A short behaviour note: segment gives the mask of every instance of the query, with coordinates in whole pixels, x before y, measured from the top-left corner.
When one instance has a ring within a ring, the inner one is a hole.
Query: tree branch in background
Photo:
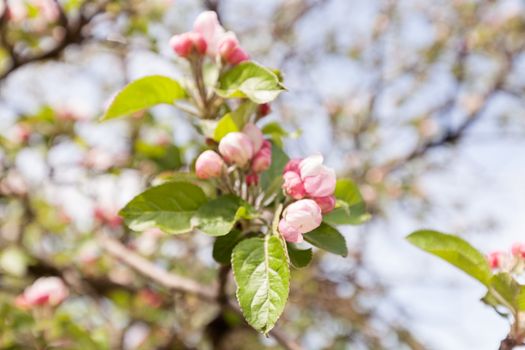
[[[51,59],[58,58],[69,45],[83,43],[88,37],[84,32],[85,28],[91,23],[92,19],[103,11],[108,1],[103,1],[94,9],[88,9],[89,1],[84,2],[80,8],[78,18],[74,21],[66,16],[65,12],[58,1],[55,1],[59,11],[58,27],[62,28],[64,32],[62,38],[58,40],[54,47],[46,51],[29,55],[23,55],[17,52],[13,44],[9,42],[8,33],[8,1],[4,0],[5,11],[0,19],[0,40],[3,47],[8,53],[11,63],[4,71],[0,73],[0,81],[2,81],[19,68],[25,65],[36,62]]]
[[[190,279],[170,273],[156,266],[151,262],[130,250],[117,240],[102,234],[98,234],[97,238],[102,248],[107,251],[110,255],[142,275],[171,290],[178,292],[193,294],[205,300],[214,301],[217,297],[216,287],[212,287],[201,285]]]
[[[216,286],[211,288],[186,278],[166,271],[141,256],[130,250],[117,240],[102,234],[98,234],[97,238],[102,248],[115,258],[145,277],[171,290],[194,295],[204,300],[209,301],[217,302],[221,293],[217,291],[219,287]],[[288,350],[301,350],[301,347],[296,342],[289,339],[281,332],[274,327],[269,333],[281,346]],[[237,305],[230,300],[227,305],[240,316],[241,312]]]
[[[495,80],[493,86],[484,94],[478,107],[466,115],[465,119],[459,126],[454,129],[450,129],[446,131],[436,139],[426,141],[419,145],[406,155],[396,159],[391,160],[381,167],[385,173],[389,173],[398,169],[408,162],[418,159],[425,155],[428,151],[441,146],[455,144],[465,135],[468,130],[474,126],[477,121],[479,121],[487,109],[493,97],[499,92],[503,90],[503,86],[508,75],[512,71],[514,60],[514,56],[507,55],[507,61]],[[456,96],[452,101],[448,101],[443,105],[441,109],[448,113],[456,103]]]

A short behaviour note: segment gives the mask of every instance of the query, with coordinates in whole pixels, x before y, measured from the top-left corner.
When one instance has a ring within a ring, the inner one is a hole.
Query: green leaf
[[[201,188],[197,185],[186,182],[170,182],[149,189],[134,198],[120,211],[120,215],[124,218],[128,226],[133,230],[142,231],[153,227],[157,227],[166,232],[174,234],[184,233],[192,230],[191,219],[199,208],[205,203],[207,199]]]
[[[193,224],[206,234],[213,236],[222,236],[228,234],[233,228],[239,217],[238,212],[241,207],[241,199],[233,195],[225,195],[208,202],[199,208],[193,220]]]
[[[213,137],[215,141],[219,142],[226,135],[231,132],[236,132],[240,130],[233,119],[231,114],[229,113],[228,113],[222,117],[218,122],[216,128],[215,128]]]
[[[278,76],[270,70],[253,62],[249,61],[241,63],[224,73],[219,79],[218,87],[215,92],[222,97],[229,98],[237,97],[238,98],[247,98],[256,103],[260,104],[269,102],[273,100],[285,89],[279,80]]]
[[[278,190],[281,187],[282,181],[283,170],[289,160],[289,158],[283,150],[278,146],[272,143],[272,162],[268,170],[262,173],[260,180],[261,185],[264,189],[268,189],[271,185],[277,183]]]
[[[319,248],[338,255],[345,257],[348,255],[348,249],[347,251],[346,241],[344,237],[338,230],[331,226],[325,223],[321,223],[321,224],[318,228],[303,235],[304,239],[309,243]]]
[[[525,311],[525,285],[520,285],[520,290],[518,294],[516,299],[517,301],[517,307],[519,311]]]
[[[198,186],[204,191],[206,197],[211,198],[215,198],[217,190],[213,183],[206,180],[199,179],[195,173],[171,171],[166,171],[156,176],[152,181],[153,185],[158,185],[170,182],[188,182]]]
[[[372,217],[366,211],[366,207],[358,187],[351,179],[339,179],[337,182],[334,194],[337,200],[336,204],[336,208],[323,217],[323,221],[331,225],[358,225],[364,223]]]
[[[231,255],[234,248],[241,239],[242,237],[242,232],[234,228],[231,232],[226,235],[217,238],[214,243],[213,247],[212,256],[218,263],[226,265],[231,263]]]
[[[286,252],[280,238],[273,235],[267,235],[263,238],[253,238],[242,241],[234,248],[232,256],[232,264],[234,275],[237,285],[237,297],[243,314],[250,325],[257,330],[266,333],[270,331],[283,311],[288,297],[290,273],[287,261]]]
[[[488,294],[492,296],[493,300],[496,301],[500,305],[507,307],[511,312],[515,312],[519,307],[518,302],[518,298],[521,292],[521,288],[519,284],[514,280],[510,274],[506,273],[499,273],[491,277],[490,281],[489,290]]]
[[[305,267],[311,262],[312,258],[312,248],[304,249],[299,249],[295,244],[287,242],[288,255],[291,263],[294,267],[299,268]]]
[[[242,130],[245,125],[249,122],[251,115],[257,110],[257,105],[250,101],[246,101],[241,103],[238,108],[230,113],[233,120],[239,129]]]
[[[161,170],[171,170],[180,168],[182,165],[182,160],[180,150],[176,146],[172,144],[166,145],[162,145],[150,144],[145,142],[139,139],[135,144],[135,149],[138,159],[149,159],[155,162]]]
[[[107,120],[134,113],[154,106],[160,104],[171,104],[176,100],[186,97],[186,93],[180,83],[168,77],[157,75],[141,78],[130,83],[123,88],[114,98],[101,120]]]
[[[488,287],[492,275],[487,261],[484,255],[467,242],[457,236],[429,230],[421,230],[410,234],[407,238],[408,241],[419,248],[437,256],[441,258],[465,272]]]
[[[298,133],[292,133],[292,134],[288,132],[283,128],[282,127],[280,123],[276,122],[270,122],[263,126],[261,130],[263,134],[270,136],[270,137],[273,142],[281,147],[283,147],[283,138],[290,137],[288,136],[293,136]]]

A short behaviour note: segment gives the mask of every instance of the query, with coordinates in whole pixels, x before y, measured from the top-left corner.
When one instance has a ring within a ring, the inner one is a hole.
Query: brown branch
[[[209,301],[215,301],[217,297],[216,287],[212,288],[200,284],[192,280],[166,271],[158,267],[146,259],[130,250],[119,241],[106,235],[100,234],[96,237],[102,248],[111,255],[137,272],[163,286],[173,291],[192,294]]]
[[[405,156],[391,160],[381,167],[385,173],[393,172],[412,160],[418,159],[425,155],[428,151],[441,146],[456,144],[476,122],[480,120],[484,113],[487,109],[491,100],[498,92],[502,91],[508,73],[512,71],[513,63],[513,57],[510,56],[507,63],[498,75],[492,87],[485,94],[482,99],[483,103],[476,109],[467,115],[462,123],[457,128],[447,130],[437,138],[432,140],[428,140],[414,149]],[[452,101],[448,101],[439,109],[444,112],[448,112],[455,104],[455,96]]]
[[[500,342],[499,350],[511,350],[518,346],[522,345],[512,337],[510,336],[508,336]]]
[[[199,297],[204,300],[216,302],[220,294],[217,289],[221,286],[211,288],[200,284],[192,280],[174,274],[166,271],[141,256],[130,250],[117,240],[102,234],[98,234],[97,238],[103,248],[111,255],[145,277],[165,287],[174,291],[191,294]],[[294,341],[287,338],[285,334],[274,328],[269,333],[279,344],[287,350],[302,350],[301,346]],[[237,313],[242,314],[237,304],[229,300],[228,304],[231,309]],[[225,269],[224,273],[229,270]]]
[[[213,11],[216,13],[220,23],[222,23],[222,20],[220,12],[220,1],[218,0],[204,0],[204,6],[207,10],[212,11]]]
[[[78,20],[74,23],[67,18],[63,9],[57,0],[56,3],[59,9],[59,27],[64,28],[64,36],[58,41],[54,47],[46,51],[36,54],[28,56],[23,56],[17,53],[7,37],[7,22],[3,15],[0,23],[0,39],[3,45],[8,51],[11,61],[11,65],[0,74],[0,81],[4,80],[12,73],[23,66],[32,63],[60,57],[60,56],[67,47],[73,44],[79,44],[85,41],[89,37],[83,34],[84,29],[89,25],[94,17],[103,11],[108,1],[103,1],[92,13],[87,14],[85,10],[86,5],[91,2],[88,1],[82,5]],[[4,14],[8,12],[5,10]]]

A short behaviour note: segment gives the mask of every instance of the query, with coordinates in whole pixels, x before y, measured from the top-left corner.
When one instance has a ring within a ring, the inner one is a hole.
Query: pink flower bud
[[[304,189],[310,197],[323,197],[332,195],[335,189],[336,183],[336,176],[334,170],[323,165],[323,157],[320,155],[316,155],[305,158],[299,164],[301,178],[303,181]]]
[[[302,160],[303,159],[291,159],[293,160],[289,160],[285,167],[283,171],[283,173],[289,172],[290,171],[295,172],[299,174],[300,172],[299,165]]]
[[[207,45],[207,44],[204,38],[200,33],[192,32],[190,33],[189,34],[191,39],[193,43],[193,47],[195,50],[199,55],[203,55],[206,53]]]
[[[240,44],[236,36],[233,32],[228,32],[222,37],[220,42],[219,45],[219,54],[222,58],[226,60],[226,58],[230,56]]]
[[[256,125],[252,123],[249,123],[244,126],[242,132],[248,136],[252,143],[253,147],[253,152],[256,153],[259,151],[264,141],[264,137],[261,131]]]
[[[201,179],[206,179],[219,177],[222,173],[224,164],[224,162],[220,155],[215,152],[211,150],[206,150],[197,158],[195,166],[196,172],[197,177]]]
[[[212,11],[207,11],[200,14],[195,21],[193,28],[194,32],[200,33],[203,37],[207,45],[207,49],[206,53],[211,56],[215,56],[218,51],[219,44],[221,40],[225,34],[225,30],[220,24],[216,13]]]
[[[170,40],[170,45],[174,51],[178,55],[181,57],[188,57],[191,53],[193,47],[193,43],[190,37],[189,38],[189,33],[184,33],[182,34],[173,36]]]
[[[139,291],[138,296],[139,299],[145,304],[153,308],[157,308],[161,306],[163,301],[162,296],[158,293],[150,289],[146,288]]]
[[[303,241],[303,234],[311,231],[317,228],[321,224],[322,218],[321,210],[315,201],[308,199],[302,199],[290,204],[284,211],[281,219],[279,223],[279,231],[287,241],[297,243]]]
[[[68,289],[60,278],[56,277],[41,277],[35,281],[32,285],[25,289],[22,295],[18,296],[15,302],[18,307],[25,308],[32,308],[30,307],[45,305],[56,306],[62,302],[69,294]]]
[[[489,264],[492,269],[497,269],[501,267],[502,266],[503,258],[504,253],[497,251],[496,252],[492,252],[488,254],[487,259]]]
[[[303,183],[298,173],[293,171],[288,171],[284,173],[283,178],[284,182],[282,187],[289,196],[295,199],[301,199],[306,196],[306,192],[304,188]]]
[[[229,64],[236,65],[242,62],[249,60],[249,56],[247,52],[243,49],[239,47],[238,47],[227,57],[225,57],[225,59]]]
[[[35,0],[35,4],[39,9],[42,16],[46,21],[51,22],[57,20],[60,14],[59,10],[56,3],[52,0]]]
[[[230,64],[235,65],[241,62],[249,59],[248,55],[240,46],[239,42],[236,37],[234,33],[228,31],[221,39],[218,47],[219,53],[222,59]]]
[[[332,194],[331,196],[321,197],[317,197],[313,198],[316,203],[318,204],[321,209],[322,213],[325,214],[333,210],[335,206],[336,201],[334,196]]]
[[[115,213],[115,214],[108,217],[107,220],[107,226],[111,229],[116,229],[120,227],[122,225],[123,221],[122,217]]]
[[[514,243],[511,250],[513,255],[516,257],[525,258],[525,243]]]
[[[93,215],[95,219],[102,224],[112,229],[116,229],[122,225],[123,219],[118,215],[118,211],[115,209],[110,209],[99,207],[95,208]]]
[[[259,105],[258,110],[259,118],[261,118],[271,113],[271,107],[269,103],[266,103]]]
[[[182,34],[173,36],[170,40],[170,45],[175,52],[181,57],[187,58],[194,51],[200,55],[205,54],[207,44],[203,37],[200,33],[192,32],[188,32]]]
[[[235,164],[241,167],[246,166],[249,162],[254,154],[252,142],[249,137],[245,134],[240,132],[231,132],[221,139],[219,146],[219,151],[227,163],[231,164]]]
[[[269,141],[265,140],[263,143],[263,145],[253,158],[251,167],[254,172],[259,173],[265,171],[270,167],[272,159],[272,146]]]
[[[258,184],[259,182],[259,176],[255,173],[249,173],[246,177],[246,184],[249,186],[253,186]]]

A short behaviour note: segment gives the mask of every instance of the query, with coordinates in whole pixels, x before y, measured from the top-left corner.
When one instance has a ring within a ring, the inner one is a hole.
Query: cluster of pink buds
[[[507,272],[516,273],[521,273],[525,268],[525,243],[514,243],[510,251],[511,252],[500,251],[496,251],[492,252],[487,255],[487,259],[491,268],[495,270],[499,270]]]
[[[279,224],[279,231],[288,242],[302,242],[304,233],[311,231],[319,226],[322,220],[322,215],[331,211],[335,206],[335,201],[334,192],[336,184],[336,176],[334,170],[323,165],[323,157],[320,155],[315,155],[302,159],[294,159],[289,161],[284,170],[283,177],[284,181],[283,188],[286,194],[297,201],[291,204],[284,210],[282,218]]]
[[[123,221],[116,210],[112,210],[100,207],[96,207],[93,214],[96,221],[100,222],[99,223],[108,227],[111,229],[116,229],[121,226]]]
[[[24,309],[28,309],[39,306],[58,306],[62,301],[68,297],[69,291],[61,279],[57,277],[43,277],[38,279],[30,286],[25,289],[23,293],[16,298],[15,303],[17,307]]]
[[[204,151],[197,159],[195,164],[197,177],[204,179],[216,178],[221,176],[225,171],[226,165],[234,165],[238,168],[247,171],[246,182],[249,186],[258,184],[258,174],[268,169],[271,164],[272,146],[269,141],[264,139],[263,135],[259,128],[252,123],[248,123],[241,132],[231,132],[224,136],[219,143],[218,148],[218,153],[211,150]]]
[[[216,13],[212,11],[208,11],[200,14],[194,22],[193,31],[173,36],[170,41],[170,45],[177,55],[184,58],[188,58],[194,53],[200,56],[205,54],[214,59],[219,56],[224,62],[234,65],[249,59],[249,56],[241,46],[236,36],[233,32],[227,31],[220,25]]]

